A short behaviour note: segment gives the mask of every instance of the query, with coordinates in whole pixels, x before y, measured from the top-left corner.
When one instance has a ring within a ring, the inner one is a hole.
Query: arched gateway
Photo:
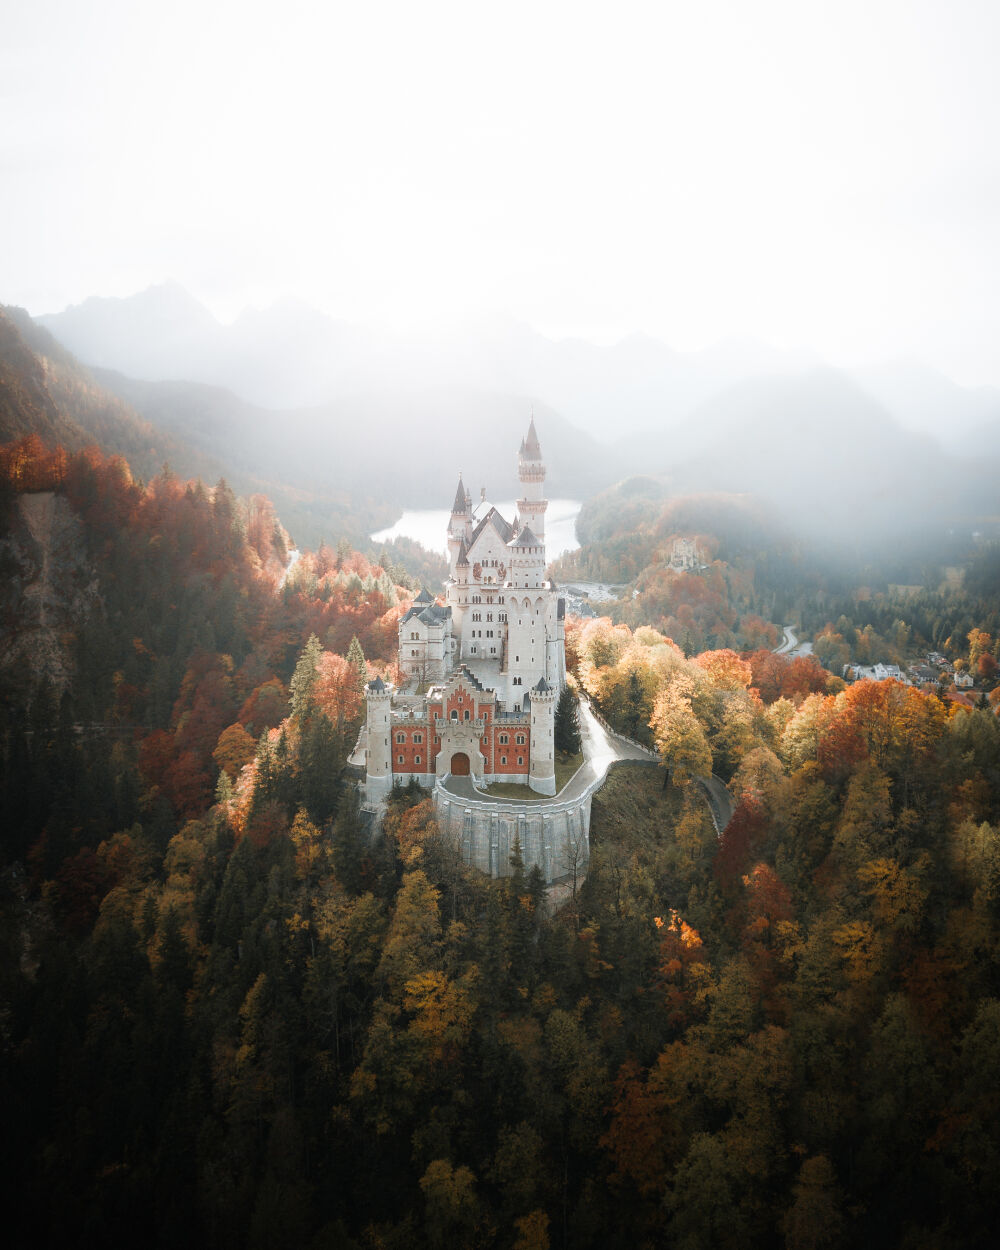
[[[468,755],[463,752],[457,752],[452,755],[450,767],[450,771],[453,776],[470,776],[470,763]]]

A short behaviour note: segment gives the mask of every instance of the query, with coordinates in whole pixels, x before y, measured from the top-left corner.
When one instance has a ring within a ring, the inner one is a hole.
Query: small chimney
[[[486,496],[486,487],[482,485],[481,490],[481,501],[485,502]]]

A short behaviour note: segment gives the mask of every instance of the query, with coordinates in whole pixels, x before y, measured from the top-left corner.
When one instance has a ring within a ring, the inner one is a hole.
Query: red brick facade
[[[530,730],[528,720],[495,722],[493,700],[480,700],[477,692],[460,685],[450,693],[444,706],[440,701],[427,703],[427,720],[396,722],[391,725],[391,758],[393,774],[433,773],[435,760],[441,749],[436,723],[444,719],[461,722],[483,721],[483,732],[479,739],[479,747],[486,762],[485,771],[490,774],[527,775],[529,771],[530,751]]]

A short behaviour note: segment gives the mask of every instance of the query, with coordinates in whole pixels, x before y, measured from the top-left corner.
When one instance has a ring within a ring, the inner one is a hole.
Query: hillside
[[[288,425],[254,442],[254,430],[265,418],[273,424],[274,415],[244,404],[224,391],[194,387],[129,387],[127,380],[88,369],[21,309],[0,309],[0,438],[9,440],[35,434],[45,443],[76,451],[93,444],[110,454],[123,455],[137,474],[151,480],[166,463],[178,474],[214,481],[224,477],[243,495],[264,494],[274,498],[299,543],[314,545],[344,538],[362,546],[372,530],[392,522],[399,513],[389,499],[378,498],[352,473],[341,473],[335,485],[327,473],[309,471],[308,437],[300,444],[307,450],[299,462],[283,454]],[[328,443],[326,450],[335,464],[342,463],[337,448]],[[155,397],[140,414],[135,401],[147,399],[151,392]]]

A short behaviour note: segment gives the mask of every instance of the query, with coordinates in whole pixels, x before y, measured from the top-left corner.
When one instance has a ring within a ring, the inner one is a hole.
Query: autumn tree
[[[693,779],[712,774],[712,756],[703,727],[692,709],[690,699],[673,686],[661,691],[656,700],[650,725],[654,733],[656,745],[669,778],[675,786],[684,787]]]

